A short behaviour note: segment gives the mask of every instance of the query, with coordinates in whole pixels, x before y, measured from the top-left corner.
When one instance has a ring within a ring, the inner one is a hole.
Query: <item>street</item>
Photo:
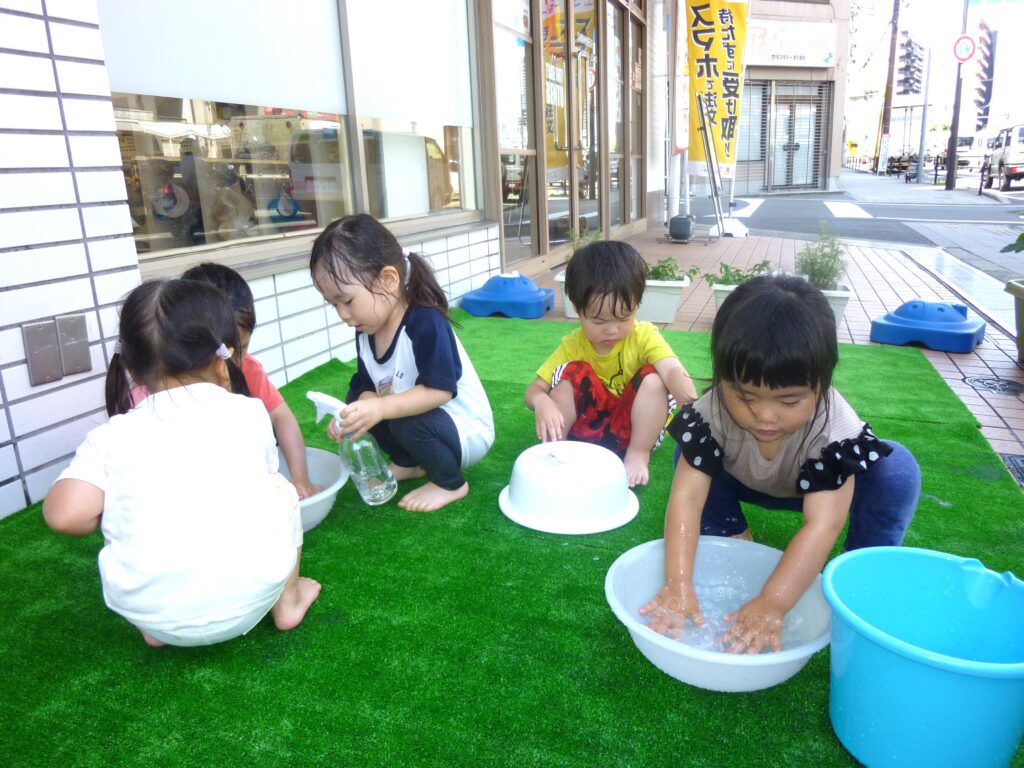
[[[751,234],[816,237],[822,224],[841,238],[883,244],[938,247],[965,263],[1001,282],[1024,275],[1024,254],[1004,254],[999,251],[1024,231],[1024,186],[1019,185],[1009,192],[985,191],[986,195],[978,195],[978,174],[959,173],[957,189],[946,192],[941,184],[905,183],[903,179],[844,169],[841,175],[842,192],[815,192],[735,199],[731,214],[745,223]],[[692,199],[691,207],[698,227],[714,225],[713,206],[708,197]]]

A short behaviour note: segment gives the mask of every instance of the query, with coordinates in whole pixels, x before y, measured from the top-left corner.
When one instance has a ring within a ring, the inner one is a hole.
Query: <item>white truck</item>
[[[1011,182],[1024,178],[1024,125],[1019,124],[1001,129],[996,138],[984,171],[984,186],[989,189],[998,178],[998,188],[1003,191],[1009,190]]]

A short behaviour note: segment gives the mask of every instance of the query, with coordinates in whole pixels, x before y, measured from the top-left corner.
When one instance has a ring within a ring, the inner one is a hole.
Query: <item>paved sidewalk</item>
[[[989,323],[984,341],[973,353],[961,354],[922,350],[942,376],[978,419],[982,433],[1016,474],[1024,464],[1024,366],[1017,362],[1017,350],[1014,337]],[[912,299],[963,302],[962,298],[905,252],[902,246],[848,244],[847,281],[854,293],[839,329],[839,342],[869,344],[870,321]],[[660,230],[653,230],[627,239],[651,263],[670,256],[685,268],[696,264],[702,271],[716,271],[722,261],[744,268],[768,258],[777,269],[793,271],[795,254],[805,241],[774,237],[725,238],[705,243],[697,238],[686,244],[670,243]],[[710,331],[715,311],[711,290],[702,279],[686,289],[674,322],[662,327],[681,330]],[[554,318],[563,317],[560,292],[552,279],[559,268],[533,277],[540,287],[556,287],[556,307],[551,314]],[[1023,486],[1024,476],[1015,474]]]

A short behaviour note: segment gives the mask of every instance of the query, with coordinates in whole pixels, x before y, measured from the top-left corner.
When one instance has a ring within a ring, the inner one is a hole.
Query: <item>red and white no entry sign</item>
[[[962,35],[954,42],[954,54],[958,61],[965,62],[972,58],[976,50],[976,44],[973,38],[967,35]]]

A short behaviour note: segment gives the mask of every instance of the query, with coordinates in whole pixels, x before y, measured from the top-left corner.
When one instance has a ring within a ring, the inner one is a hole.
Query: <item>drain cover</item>
[[[1024,489],[1024,456],[1011,454],[999,454],[1019,485]]]
[[[1024,384],[1013,380],[989,376],[969,376],[962,379],[974,389],[1013,396],[1018,396],[1024,393]]]

